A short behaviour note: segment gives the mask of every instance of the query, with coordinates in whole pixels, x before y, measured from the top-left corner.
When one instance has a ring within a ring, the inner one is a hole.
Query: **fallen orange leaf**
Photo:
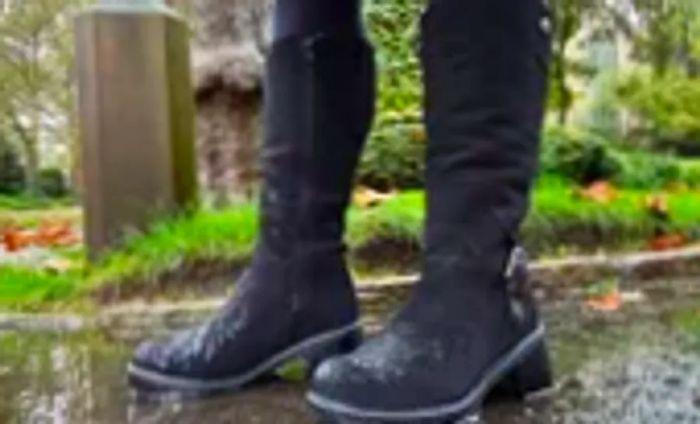
[[[5,250],[9,252],[16,252],[32,246],[48,247],[62,247],[71,246],[80,243],[80,238],[76,233],[74,229],[69,222],[44,222],[38,229],[34,230],[21,229],[16,227],[6,227],[0,234],[0,245],[4,245]]]
[[[615,292],[600,296],[590,298],[586,301],[586,305],[590,308],[597,311],[604,312],[613,312],[617,311],[622,307],[623,301],[622,295],[619,291],[615,291]]]
[[[36,235],[37,243],[46,247],[55,247],[71,245],[77,242],[78,240],[70,223],[62,222],[56,223],[44,223],[38,230]]]
[[[353,197],[353,203],[357,206],[364,209],[373,207],[377,206],[394,197],[395,193],[394,192],[384,193],[365,187],[360,187],[355,190]]]
[[[32,232],[12,229],[13,230],[7,230],[3,235],[3,242],[5,249],[9,252],[15,252],[19,251],[28,247],[32,244],[34,240]]]
[[[649,242],[649,248],[654,251],[665,251],[677,249],[684,247],[688,244],[688,239],[684,235],[680,234],[669,234],[667,235],[663,235],[654,239]]]
[[[653,194],[655,195],[650,195],[645,198],[645,206],[648,210],[656,215],[663,216],[668,216],[670,210],[668,196],[664,194]]]
[[[598,181],[579,191],[579,195],[583,198],[589,200],[599,203],[609,203],[615,200],[618,196],[618,192],[610,182],[606,181]]]

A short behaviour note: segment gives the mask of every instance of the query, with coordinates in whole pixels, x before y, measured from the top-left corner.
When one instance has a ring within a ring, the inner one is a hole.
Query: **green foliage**
[[[359,173],[360,182],[379,189],[396,188],[411,188],[419,185],[423,182],[424,136],[419,126],[422,90],[420,69],[416,49],[419,30],[418,25],[420,13],[425,4],[423,0],[370,0],[366,2],[365,14],[371,39],[375,45],[379,74],[378,114],[374,131],[368,143]]]
[[[63,274],[58,274],[47,271],[41,271],[18,267],[12,267],[2,266],[0,270],[0,307],[9,307],[15,309],[31,309],[43,304],[64,302],[73,298],[79,293],[82,279],[80,274],[74,272]]]
[[[0,15],[0,125],[4,136],[10,136],[17,141],[25,168],[27,189],[38,195],[38,174],[42,152],[39,146],[40,136],[50,136],[54,143],[73,143],[73,132],[71,115],[73,111],[73,93],[71,88],[74,81],[72,69],[73,55],[72,19],[77,7],[88,2],[85,0],[32,0],[11,2]]]
[[[190,261],[203,260],[226,260],[242,263],[250,257],[256,233],[256,209],[250,206],[239,206],[223,211],[202,211],[190,216],[159,223],[147,234],[134,236],[123,249],[108,256],[103,262],[88,270],[87,280],[76,272],[67,276],[19,269],[0,268],[0,305],[13,306],[76,298],[87,291],[109,284],[150,281],[162,273],[174,270]],[[538,253],[552,254],[560,251],[563,246],[575,249],[619,248],[638,247],[655,234],[656,222],[644,208],[645,191],[623,191],[619,199],[605,205],[579,198],[571,187],[550,180],[540,185],[534,196],[534,207],[524,227],[524,237],[528,246]],[[348,239],[352,258],[366,246],[383,241],[394,241],[402,245],[420,245],[424,215],[424,194],[420,192],[405,192],[375,208],[363,210],[353,209],[350,214]],[[671,229],[695,235],[700,228],[700,195],[690,192],[670,195]]]
[[[0,210],[17,211],[19,216],[25,217],[27,210],[46,209],[54,206],[48,199],[31,197],[26,195],[17,196],[13,195],[13,196],[0,195]],[[1,214],[0,217],[4,217]]]
[[[571,85],[571,77],[586,77],[590,76],[590,70],[585,62],[570,55],[569,50],[575,39],[586,22],[596,22],[592,18],[602,10],[604,5],[600,0],[558,0],[550,3],[552,17],[554,21],[552,39],[552,57],[550,69],[551,79],[548,106],[557,113],[557,121],[560,125],[564,125],[568,122],[570,111],[574,104],[575,94]]]
[[[349,216],[348,241],[352,250],[357,251],[366,246],[385,240],[397,241],[403,244],[418,244],[423,225],[424,217],[425,201],[423,193],[419,191],[412,191],[402,193],[377,207],[363,210],[352,209]]]
[[[534,193],[533,208],[523,228],[524,239],[529,247],[536,252],[556,252],[563,248],[575,251],[588,248],[596,250],[602,247],[610,248],[635,249],[646,246],[647,241],[654,237],[659,224],[645,208],[645,199],[649,192],[644,190],[623,190],[618,198],[609,204],[601,204],[578,197],[573,189],[564,185],[558,186],[542,187]],[[696,193],[669,194],[670,223],[667,230],[680,232],[690,236],[697,235],[700,228],[700,196]],[[555,239],[556,246],[551,245]]]
[[[42,195],[52,198],[61,198],[68,195],[69,191],[65,175],[62,170],[54,168],[47,168],[49,169],[44,169],[39,172],[39,190]]]
[[[680,182],[688,185],[691,187],[696,188],[700,187],[700,160],[679,160],[680,174]]]
[[[418,25],[420,13],[424,5],[424,0],[368,0],[366,4],[366,19],[371,38],[375,46],[379,73],[379,81],[380,93],[378,102],[380,113],[415,116],[420,106],[421,89],[419,63],[416,54],[416,48],[419,31]],[[384,120],[380,118],[380,124]]]
[[[362,160],[358,174],[359,183],[381,190],[386,190],[394,188],[417,188],[423,186],[426,140],[426,136],[422,126],[417,123],[387,123],[379,126],[370,142]]]
[[[0,141],[0,194],[11,195],[15,195],[23,191],[25,187],[25,175],[18,152],[14,148],[8,144]]]
[[[639,130],[644,136],[656,140],[678,140],[693,139],[700,143],[700,79],[688,77],[680,73],[670,73],[664,76],[659,76],[647,70],[639,70],[628,75],[619,85],[619,96],[622,103],[641,117],[644,124]]]
[[[627,21],[624,26],[632,36],[633,56],[642,63],[650,65],[656,75],[664,76],[669,72],[680,69],[689,74],[695,73],[698,69],[700,55],[698,39],[700,39],[700,6],[696,0],[632,0],[633,5],[637,14],[617,14],[622,19],[630,20],[636,19],[639,24],[635,25]],[[638,28],[635,32],[630,28]]]
[[[683,161],[670,154],[646,152],[642,150],[625,148],[589,131],[571,128],[551,127],[544,132],[541,162],[541,171],[544,176],[557,176],[578,185],[586,185],[599,180],[613,181],[619,187],[642,189],[659,189],[678,183],[684,183],[692,186],[700,183],[700,167],[694,161]]]
[[[122,281],[150,281],[153,277],[177,268],[188,261],[218,259],[242,262],[248,259],[253,249],[257,225],[256,209],[250,206],[238,206],[222,211],[201,211],[193,215],[157,224],[148,234],[134,236],[124,249],[110,255],[90,273],[91,287]],[[583,250],[587,249],[637,247],[653,237],[657,222],[646,210],[644,201],[649,192],[640,190],[623,190],[619,198],[609,204],[601,204],[580,198],[570,185],[551,180],[540,183],[533,197],[534,207],[524,227],[524,237],[529,247],[538,253],[553,254],[563,246]],[[400,194],[377,207],[368,209],[350,209],[347,239],[351,257],[357,265],[357,254],[369,246],[384,242],[395,242],[400,245],[420,245],[425,213],[425,197],[422,191],[408,191]],[[670,195],[671,229],[695,235],[700,228],[700,195],[691,192]]]
[[[30,308],[42,303],[77,299],[94,289],[108,285],[155,281],[161,275],[198,260],[230,261],[241,264],[248,260],[253,250],[257,227],[257,210],[252,206],[241,205],[223,211],[203,210],[189,216],[172,219],[156,224],[147,234],[133,235],[124,248],[109,255],[100,263],[84,271],[79,269],[66,275],[0,266],[0,306]],[[644,201],[649,192],[640,190],[623,190],[618,199],[608,204],[597,203],[578,197],[575,189],[563,182],[550,178],[541,180],[533,198],[534,206],[522,232],[527,246],[536,253],[550,255],[565,251],[595,251],[603,247],[610,249],[638,248],[654,235],[658,223],[646,210]],[[425,197],[423,191],[403,192],[377,207],[368,209],[353,208],[349,215],[348,242],[354,266],[363,265],[360,253],[369,246],[386,243],[402,246],[420,246],[423,228]],[[668,229],[691,235],[700,233],[700,194],[692,192],[669,193],[670,224]]]
[[[200,260],[215,259],[237,261],[245,259],[251,254],[257,231],[257,209],[249,205],[242,205],[230,209],[219,211],[199,211],[190,216],[184,216],[164,221],[154,225],[147,235],[136,234],[128,240],[124,248],[109,255],[92,270],[90,280],[95,284],[106,281],[121,281],[125,276],[132,279],[149,280],[165,269],[173,269],[189,260]]]
[[[578,184],[587,184],[595,181],[611,179],[620,172],[621,165],[607,142],[603,139],[589,132],[569,128],[551,127],[544,134],[541,161],[541,172],[545,174],[553,174],[562,176]]]
[[[671,184],[683,182],[680,163],[677,158],[670,155],[659,153],[655,154],[639,151],[632,151],[623,153],[619,152],[615,154],[621,166],[620,172],[615,175],[614,180],[616,184],[625,187],[644,189],[655,189],[662,188]]]

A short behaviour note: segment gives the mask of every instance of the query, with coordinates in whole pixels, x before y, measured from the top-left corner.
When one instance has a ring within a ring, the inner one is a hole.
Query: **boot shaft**
[[[299,243],[340,245],[344,226],[344,213],[348,204],[356,166],[370,126],[373,114],[375,77],[372,49],[365,40],[356,37],[340,36],[319,36],[312,38],[289,37],[274,44],[268,63],[265,90],[265,112],[264,117],[265,139],[263,149],[264,186],[262,196],[262,223],[263,240],[276,251],[292,250]]]
[[[541,0],[434,0],[423,18],[423,42],[421,51],[426,89],[426,125],[430,141],[427,156],[428,222],[426,228],[427,256],[473,255],[496,244],[508,244],[515,236],[528,208],[528,195],[537,170],[539,139],[543,116],[550,50],[548,12]]]

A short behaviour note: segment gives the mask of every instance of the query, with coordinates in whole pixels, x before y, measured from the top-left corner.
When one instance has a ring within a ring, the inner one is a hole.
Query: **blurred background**
[[[155,215],[144,205],[147,225],[121,225],[119,240],[95,257],[86,246],[82,203],[92,182],[86,171],[106,164],[84,163],[81,123],[93,122],[79,106],[80,60],[75,41],[74,18],[94,4],[86,0],[0,0],[0,422],[72,423],[171,422],[213,422],[306,424],[312,422],[303,407],[301,387],[276,386],[229,401],[146,409],[128,399],[123,386],[123,367],[136,340],[199,322],[217,307],[252,254],[257,228],[258,155],[264,64],[269,41],[270,0],[171,0],[187,27],[192,66],[174,82],[192,82],[194,110],[176,117],[195,126],[193,163],[197,164],[198,201]],[[697,287],[700,264],[700,3],[696,0],[551,0],[554,39],[547,120],[542,139],[541,169],[522,237],[534,258],[533,271],[551,330],[554,359],[561,380],[552,398],[523,406],[498,408],[486,415],[495,424],[583,423],[654,424],[700,422],[700,291]],[[363,157],[348,219],[348,256],[360,287],[368,328],[375,329],[405,296],[418,268],[424,210],[423,161],[427,140],[421,121],[421,78],[416,55],[421,0],[365,0],[366,21],[377,52],[380,73],[378,111],[371,138]],[[100,194],[117,205],[123,193],[111,193],[107,183]],[[157,5],[158,1],[110,1],[109,7],[127,4]],[[119,130],[109,140],[121,141]],[[135,178],[125,167],[124,178]]]
[[[541,172],[533,202],[535,206],[523,232],[527,244],[536,255],[555,256],[585,252],[675,248],[694,242],[700,231],[700,5],[692,0],[553,0],[554,44],[547,123],[543,136]],[[84,269],[79,204],[83,194],[72,17],[91,3],[84,0],[2,0],[0,21],[0,225],[5,246],[0,265],[11,263],[13,276],[28,262],[33,267],[46,262],[61,269],[58,275]],[[191,27],[192,75],[196,108],[198,181],[201,188],[201,211],[185,218],[163,219],[144,235],[132,230],[124,248],[107,258],[92,275],[106,268],[120,279],[137,280],[177,269],[182,262],[245,260],[255,235],[255,194],[259,175],[257,152],[260,136],[261,79],[268,40],[269,1],[172,0]],[[421,84],[416,54],[421,0],[366,0],[366,16],[371,36],[377,47],[380,70],[379,114],[359,171],[349,234],[350,250],[359,270],[404,271],[415,265],[422,220],[423,157],[427,140],[421,121]],[[116,260],[125,251],[135,252],[131,258]],[[34,254],[13,254],[31,248]],[[115,280],[113,275],[96,280]]]

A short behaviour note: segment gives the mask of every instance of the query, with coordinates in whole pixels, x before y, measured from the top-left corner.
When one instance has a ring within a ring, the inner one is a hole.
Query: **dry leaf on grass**
[[[684,247],[688,245],[689,241],[685,235],[681,234],[667,234],[655,238],[649,241],[648,245],[650,250],[657,251],[665,251],[679,249]]]
[[[591,297],[586,301],[586,305],[591,309],[601,312],[613,312],[617,311],[622,307],[623,301],[622,295],[619,291],[615,291],[604,295]]]
[[[384,193],[365,187],[358,187],[353,194],[353,204],[364,209],[375,207],[396,196],[395,192]]]
[[[669,200],[668,195],[664,194],[653,194],[645,197],[644,202],[644,206],[648,212],[652,216],[659,219],[666,220],[670,219],[670,213]]]
[[[609,181],[600,181],[592,184],[585,188],[579,190],[578,193],[582,198],[599,203],[607,204],[617,199],[619,194],[616,188]]]
[[[54,222],[46,221],[37,230],[22,229],[14,227],[9,227],[3,230],[0,236],[0,241],[7,252],[17,252],[32,246],[45,247],[63,247],[72,246],[80,243],[80,238],[70,223],[64,222]]]
[[[16,229],[9,229],[5,230],[2,236],[2,242],[6,251],[9,252],[17,252],[21,250],[25,249],[31,246],[33,242],[34,238],[33,233],[29,231]]]

